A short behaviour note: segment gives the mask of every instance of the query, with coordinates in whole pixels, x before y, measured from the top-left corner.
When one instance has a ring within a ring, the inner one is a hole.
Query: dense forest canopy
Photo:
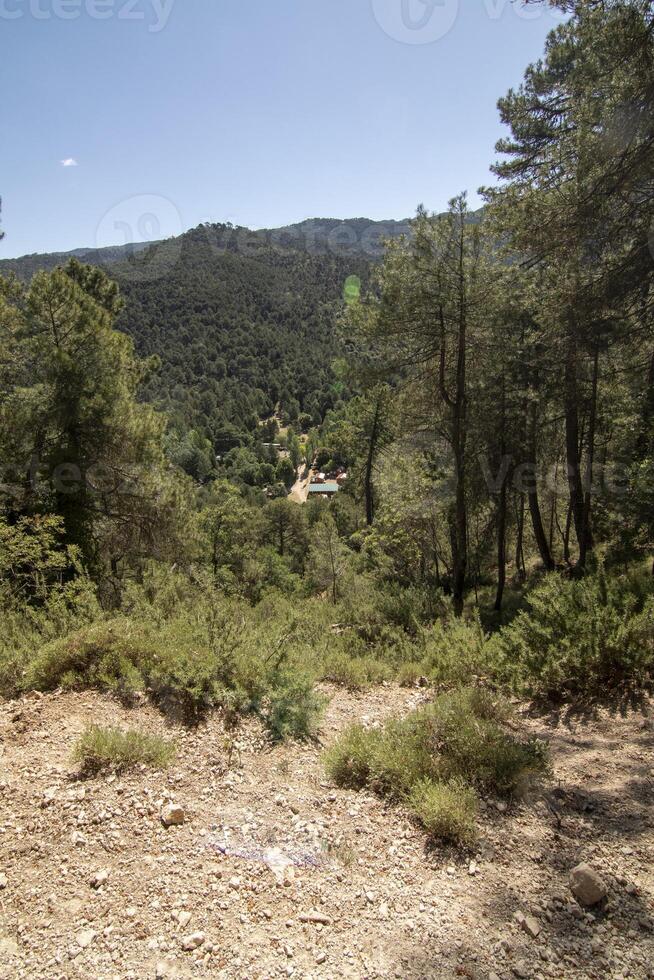
[[[381,257],[385,240],[410,232],[410,222],[339,221],[332,219],[314,219],[296,225],[254,232],[237,226],[204,224],[178,238],[157,243],[22,258],[0,262],[0,269],[28,282],[36,271],[53,269],[74,257],[105,269],[120,286],[125,302],[115,326],[132,336],[139,356],[159,358],[140,389],[140,396],[167,413],[170,420],[168,443],[171,455],[195,477],[211,473],[215,457],[250,444],[260,434],[259,421],[278,412],[283,419],[305,428],[322,423],[327,412],[341,404],[350,393],[333,364],[342,351],[335,325],[348,282],[367,283],[371,264]]]
[[[273,713],[279,729],[309,730],[315,677],[337,678],[355,686],[391,677],[454,685],[476,675],[521,692],[579,693],[625,682],[647,683],[654,661],[653,579],[654,487],[654,10],[647,0],[568,0],[554,4],[569,15],[549,36],[543,59],[527,69],[522,85],[499,100],[506,131],[483,213],[472,213],[462,192],[440,216],[420,207],[409,229],[393,225],[381,261],[367,246],[376,229],[360,218],[348,230],[329,220],[259,233],[209,224],[101,268],[74,259],[0,280],[0,446],[2,453],[0,594],[7,624],[0,668],[5,689],[62,683],[172,690],[194,711],[214,704]],[[333,500],[287,498],[288,489],[313,466],[348,478]],[[262,660],[262,631],[276,637]]]

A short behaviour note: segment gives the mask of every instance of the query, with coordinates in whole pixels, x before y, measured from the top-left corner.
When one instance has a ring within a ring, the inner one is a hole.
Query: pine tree
[[[100,270],[72,261],[64,268],[36,274],[27,290],[4,284],[5,300],[0,312],[1,329],[8,335],[8,361],[5,365],[6,384],[0,396],[0,441],[11,491],[4,494],[4,507],[15,516],[46,512],[62,517],[66,544],[76,546],[88,568],[116,568],[122,559],[166,554],[170,538],[176,540],[175,521],[184,496],[183,487],[172,478],[161,444],[166,420],[136,398],[150,365],[135,358],[130,338],[112,328],[121,304],[116,286]]]

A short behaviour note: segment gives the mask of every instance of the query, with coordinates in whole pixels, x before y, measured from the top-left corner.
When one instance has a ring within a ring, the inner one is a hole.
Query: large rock
[[[595,905],[602,901],[608,894],[607,886],[598,873],[589,864],[583,863],[572,869],[569,881],[571,891],[579,903],[586,907]]]
[[[171,803],[164,806],[161,812],[161,818],[162,822],[165,827],[181,825],[185,822],[185,814],[184,810],[180,805]]]
[[[182,939],[182,948],[186,951],[193,951],[205,943],[205,934],[202,932],[196,932]]]

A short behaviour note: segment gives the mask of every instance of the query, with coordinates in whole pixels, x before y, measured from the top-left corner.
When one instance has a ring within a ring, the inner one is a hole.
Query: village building
[[[339,484],[335,481],[328,481],[318,482],[316,481],[309,485],[308,491],[310,496],[318,496],[326,498],[332,498],[340,489]]]

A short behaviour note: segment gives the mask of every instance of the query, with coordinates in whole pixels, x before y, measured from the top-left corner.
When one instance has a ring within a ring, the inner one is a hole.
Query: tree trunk
[[[379,431],[379,426],[381,410],[381,393],[376,400],[372,428],[369,443],[369,447],[366,464],[364,483],[364,489],[366,512],[366,520],[369,527],[374,523],[374,503],[372,479],[374,461]]]
[[[570,535],[572,523],[572,503],[569,499],[568,503],[568,507],[566,519],[566,525],[564,539],[564,559],[566,564],[570,565]]]
[[[467,339],[467,318],[464,259],[464,225],[461,217],[459,248],[459,297],[456,384],[453,411],[453,445],[455,460],[455,478],[456,482],[455,503],[455,531],[456,547],[453,556],[453,599],[455,615],[461,616],[463,612],[467,566],[468,542],[467,538],[466,469],[467,411],[466,375]]]
[[[597,343],[594,350],[593,365],[592,389],[588,436],[588,451],[587,468],[585,476],[585,480],[580,549],[578,567],[581,572],[585,569],[588,551],[592,549],[591,518],[593,470],[595,447],[595,438],[597,407],[597,398],[599,375],[599,347]]]
[[[645,394],[642,406],[640,428],[636,446],[636,454],[639,459],[644,458],[648,453],[651,441],[651,435],[652,423],[654,419],[654,352],[651,353]]]
[[[528,462],[531,466],[533,477],[529,484],[528,491],[528,502],[534,535],[542,563],[547,570],[553,570],[555,566],[549,546],[547,536],[545,532],[539,503],[536,473],[537,461],[536,439],[537,419],[537,404],[533,401],[530,410],[530,418],[527,449],[528,455]]]
[[[583,515],[584,507],[583,490],[580,467],[579,418],[578,405],[577,376],[577,357],[576,342],[574,334],[575,326],[570,323],[565,361],[564,383],[566,450],[567,474],[571,507],[571,513],[580,550],[583,536]]]
[[[464,461],[459,451],[455,460],[455,473],[456,485],[453,530],[452,538],[453,548],[452,562],[453,566],[452,587],[454,610],[457,616],[462,615],[467,571],[467,522]]]
[[[517,533],[515,558],[516,574],[518,581],[524,582],[526,578],[526,572],[524,562],[523,542],[524,536],[524,527],[525,503],[524,494],[521,493],[517,517]]]
[[[497,526],[497,547],[498,569],[496,597],[494,607],[495,611],[501,612],[506,578],[506,533],[507,489],[507,477],[504,473],[498,505]],[[500,427],[500,456],[503,461],[506,454],[505,432],[506,422],[506,395],[505,382],[503,376],[502,383]]]
[[[498,612],[502,611],[503,596],[506,579],[506,520],[507,498],[507,487],[505,481],[501,489],[498,510],[497,532],[498,538],[498,571],[497,588],[494,609]]]

